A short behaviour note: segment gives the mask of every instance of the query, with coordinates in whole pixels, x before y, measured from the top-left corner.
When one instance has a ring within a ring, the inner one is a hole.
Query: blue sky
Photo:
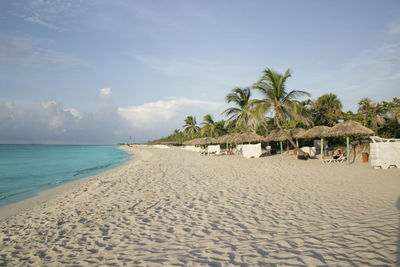
[[[17,1],[0,1],[0,122],[0,143],[107,143],[127,140],[131,134],[137,142],[168,135],[173,129],[182,127],[184,117],[194,114],[199,122],[205,114],[210,113],[217,119],[222,119],[221,112],[227,107],[224,98],[235,86],[246,87],[257,81],[266,67],[283,72],[289,67],[294,74],[288,81],[288,89],[305,90],[311,93],[313,100],[325,93],[334,93],[341,99],[345,110],[356,111],[358,101],[364,96],[376,101],[389,100],[400,95],[400,5],[399,1],[218,1],[66,1]]]

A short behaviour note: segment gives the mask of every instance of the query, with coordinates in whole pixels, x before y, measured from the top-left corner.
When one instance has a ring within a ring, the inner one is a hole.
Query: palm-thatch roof
[[[308,130],[301,128],[292,128],[294,129],[290,129],[290,133],[292,137],[292,138],[296,139],[300,139],[300,137]]]
[[[180,145],[183,143],[180,141],[166,141],[164,142],[160,142],[157,144],[168,145]]]
[[[274,141],[284,141],[288,139],[287,134],[293,138],[293,139],[297,139],[301,138],[302,134],[303,134],[307,131],[305,129],[301,128],[295,128],[291,129],[284,130],[278,129],[271,131],[271,133],[263,140],[267,142]]]
[[[253,142],[257,142],[264,141],[265,137],[259,135],[253,132],[248,132],[244,133],[237,135],[234,139],[235,142],[238,143]]]
[[[272,130],[269,135],[265,138],[264,139],[265,142],[276,141],[283,141],[287,138],[283,131],[284,130],[278,129],[274,129],[276,130]]]
[[[192,145],[208,145],[217,143],[217,140],[214,138],[208,137],[204,137],[202,138],[198,138],[191,140],[189,144]]]
[[[299,138],[308,139],[318,138],[323,137],[330,137],[331,135],[331,127],[325,126],[316,126],[312,128],[303,133]]]
[[[184,140],[183,145],[193,145],[190,143],[194,140],[187,140],[189,141],[185,141]]]
[[[222,136],[218,138],[217,139],[217,143],[223,144],[224,143],[233,143],[235,142],[235,138],[240,134],[236,133],[232,133],[234,134],[229,134]]]
[[[336,137],[340,136],[351,135],[374,135],[374,131],[364,126],[360,123],[352,120],[348,120],[339,123],[332,127],[330,132],[330,136]]]
[[[217,143],[215,138],[205,137],[201,138],[198,138],[194,139],[184,142],[184,145],[207,145]]]

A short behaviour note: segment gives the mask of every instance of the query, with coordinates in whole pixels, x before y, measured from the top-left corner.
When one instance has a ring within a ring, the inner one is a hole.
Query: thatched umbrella
[[[268,136],[264,139],[265,142],[276,141],[280,142],[281,155],[283,155],[283,146],[282,142],[288,139],[284,131],[287,131],[288,134],[290,134],[290,132],[288,132],[288,130],[274,129],[276,130],[272,130]]]
[[[226,142],[231,144],[236,143],[236,138],[241,134],[239,133],[232,133],[234,134],[229,134],[226,138],[225,140]]]
[[[374,133],[370,128],[365,127],[360,123],[355,121],[349,120],[345,121],[343,121],[337,124],[333,127],[332,127],[330,132],[330,136],[336,137],[341,136],[346,136],[347,154],[347,159],[348,165],[350,162],[350,148],[349,135],[366,135],[370,136],[375,134]]]
[[[296,142],[306,131],[306,130],[302,128],[292,128],[294,129],[290,129],[290,133],[292,137],[296,139]],[[296,145],[298,146],[298,141]]]
[[[190,143],[194,140],[187,140],[189,141],[184,141],[183,144],[186,145],[193,145]]]
[[[185,145],[207,145],[217,143],[215,138],[205,137],[203,138],[199,138],[193,139],[189,141],[184,142]]]
[[[240,134],[236,133],[232,133],[234,134],[228,134],[220,137],[216,139],[216,143],[222,144],[226,143],[228,149],[228,145],[234,143],[235,143],[235,138]]]
[[[235,140],[236,143],[242,143],[249,142],[247,143],[254,142],[259,142],[264,140],[265,139],[264,137],[257,134],[253,132],[245,132],[247,133],[243,133],[236,136],[234,140]]]
[[[272,130],[268,136],[264,138],[265,143],[266,142],[277,141],[284,141],[284,135],[282,131],[283,130],[277,129],[273,130]]]
[[[298,148],[299,146],[298,139],[300,139],[302,135],[303,134],[308,130],[301,128],[294,128],[289,130],[290,134],[293,139],[296,139],[296,144]]]
[[[200,145],[208,145],[217,143],[217,140],[214,138],[209,137],[205,137],[203,138],[199,138],[197,142]]]
[[[299,138],[308,139],[312,139],[320,137],[329,137],[330,135],[330,133],[331,127],[325,126],[316,126],[304,132],[303,134],[299,136]]]
[[[293,129],[281,130],[280,133],[280,137],[277,139],[280,139],[280,141],[287,141],[287,150],[289,153],[289,140],[287,135],[288,135],[293,139],[291,140],[296,139],[296,143],[297,147],[299,146],[298,141],[298,139],[301,139],[302,134],[303,134],[308,130],[301,128],[291,128]]]
[[[348,121],[343,121],[337,124],[333,127],[331,128],[330,135],[335,137],[347,135],[360,135],[369,136],[374,135],[374,131],[364,126],[360,123],[352,120],[346,120]]]
[[[316,126],[312,128],[303,133],[300,137],[300,138],[307,139],[321,138],[321,161],[323,158],[323,145],[324,137],[329,137],[331,136],[330,131],[331,131],[331,127],[325,126]]]
[[[217,142],[221,144],[225,143],[234,142],[233,140],[238,134],[236,133],[232,133],[234,134],[229,134],[221,136],[222,137],[217,138]]]
[[[217,138],[216,137],[216,141],[218,144],[222,144],[226,143],[227,150],[228,148],[228,142],[226,142],[226,140],[228,136],[229,135],[223,135],[225,136],[221,136]]]
[[[286,135],[283,131],[287,131],[285,132],[290,135],[293,138],[298,139],[302,137],[300,136],[306,132],[306,130],[302,128],[294,128],[292,129],[285,130],[277,129],[273,130],[265,139],[265,141],[283,141],[287,140],[287,136]]]

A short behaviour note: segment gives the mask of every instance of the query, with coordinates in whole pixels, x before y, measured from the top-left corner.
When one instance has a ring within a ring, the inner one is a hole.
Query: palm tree
[[[321,96],[313,103],[312,108],[312,114],[313,120],[317,125],[321,125],[334,126],[338,121],[342,113],[342,104],[338,97],[334,94],[330,93],[329,94],[325,94]]]
[[[296,98],[303,96],[310,96],[310,94],[304,91],[294,90],[287,92],[285,84],[287,79],[292,76],[289,69],[282,75],[270,69],[266,69],[263,76],[258,82],[253,85],[253,88],[259,91],[263,95],[264,99],[260,99],[252,100],[251,105],[254,105],[254,111],[252,115],[259,120],[263,119],[266,112],[272,112],[275,124],[279,129],[283,129],[283,125],[287,125],[290,120],[294,120],[303,123],[307,125],[311,124],[309,118],[302,116],[301,111],[302,109],[299,102]],[[303,154],[286,131],[283,131],[290,142],[300,154]]]
[[[359,105],[358,112],[360,112],[362,114],[363,118],[363,124],[364,126],[368,126],[368,122],[369,112],[372,100],[367,97],[363,97],[358,104]]]
[[[400,98],[398,98],[394,97],[392,102],[385,102],[384,100],[383,104],[385,107],[385,108],[389,114],[389,119],[393,119],[394,120],[399,124],[400,124]]]
[[[360,100],[359,105],[358,111],[362,113],[363,115],[364,122],[363,124],[368,127],[369,125],[373,129],[376,135],[378,134],[378,126],[383,124],[385,121],[384,116],[386,112],[385,113],[384,107],[382,104],[373,102],[370,98],[365,97]]]
[[[229,117],[224,126],[227,127],[228,124],[233,123],[237,128],[242,126],[247,127],[249,121],[250,113],[250,108],[249,101],[250,103],[251,92],[249,88],[240,88],[238,87],[233,89],[231,93],[226,96],[226,103],[232,103],[236,106],[227,109],[222,113]]]
[[[185,124],[182,126],[184,129],[184,134],[187,136],[191,136],[189,137],[193,138],[194,134],[198,132],[199,128],[196,124],[197,124],[195,116],[187,116],[185,120],[184,119]]]
[[[204,115],[203,122],[200,124],[204,126],[201,129],[201,134],[203,135],[205,134],[211,137],[213,137],[217,134],[216,133],[217,126],[212,117],[210,114]]]
[[[304,118],[306,122],[306,123],[301,122],[303,121],[290,120],[289,123],[290,128],[297,128],[295,127],[304,128],[308,128],[306,127],[314,124],[314,122],[312,120],[312,114],[311,107],[312,103],[311,99],[307,99],[307,100],[300,101],[298,107],[298,114],[299,116]]]

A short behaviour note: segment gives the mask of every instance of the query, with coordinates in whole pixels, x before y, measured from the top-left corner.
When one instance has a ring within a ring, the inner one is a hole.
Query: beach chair
[[[332,157],[327,157],[322,159],[322,162],[325,163],[344,163],[342,162],[346,161],[346,156],[342,154],[341,156],[336,159],[335,159]]]
[[[266,153],[267,155],[271,155],[271,146],[266,146]]]

